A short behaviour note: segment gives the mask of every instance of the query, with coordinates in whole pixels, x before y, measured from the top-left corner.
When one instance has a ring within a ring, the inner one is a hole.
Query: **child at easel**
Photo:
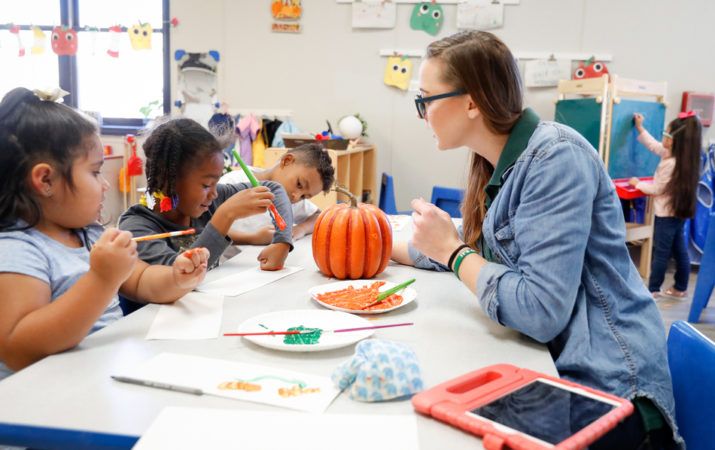
[[[661,157],[651,183],[642,182],[637,178],[631,178],[629,183],[645,194],[654,197],[655,220],[653,242],[653,256],[648,287],[653,296],[663,295],[676,298],[686,298],[690,269],[690,263],[683,233],[684,220],[693,216],[695,211],[696,193],[700,167],[701,131],[701,124],[694,111],[681,113],[668,125],[662,143],[653,138],[643,126],[644,116],[640,114],[634,114],[634,124],[639,133],[638,141],[650,151]],[[676,260],[675,285],[660,292],[668,262],[671,256]]]
[[[74,110],[55,101],[67,93],[59,89],[48,92],[16,88],[8,93],[0,104],[0,254],[0,287],[3,297],[0,303],[0,379],[45,357],[74,347],[89,333],[96,331],[122,317],[117,293],[142,302],[171,303],[189,292],[203,280],[207,268],[208,252],[204,247],[181,255],[171,267],[151,266],[137,259],[136,244],[130,233],[111,228],[106,230],[98,223],[103,197],[109,186],[102,176],[103,150],[96,125]]]

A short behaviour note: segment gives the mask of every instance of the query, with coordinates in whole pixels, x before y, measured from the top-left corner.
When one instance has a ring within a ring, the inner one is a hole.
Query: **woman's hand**
[[[179,288],[186,289],[192,289],[198,285],[204,279],[207,269],[209,255],[209,251],[205,248],[194,248],[183,252],[177,256],[172,266],[174,281]]]
[[[421,198],[412,200],[411,205],[414,211],[412,215],[413,221],[413,230],[412,245],[423,254],[440,263],[446,265],[452,252],[462,243],[449,214]]]

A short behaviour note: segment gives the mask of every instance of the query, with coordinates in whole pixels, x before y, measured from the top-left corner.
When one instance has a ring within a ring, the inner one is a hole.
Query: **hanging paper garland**
[[[20,27],[17,25],[12,25],[9,30],[10,34],[15,34],[17,39],[18,45],[18,56],[21,57],[25,56],[25,48],[22,42],[22,40],[20,36]]]
[[[99,28],[91,26],[85,26],[84,31],[89,38],[91,43],[91,49],[90,53],[93,57],[96,53],[96,45],[97,37],[99,33]]]
[[[127,30],[132,48],[135,50],[142,50],[151,49],[152,26],[148,23],[141,23],[132,26]]]
[[[394,56],[388,57],[384,73],[384,83],[389,86],[393,86],[403,90],[407,90],[411,79],[412,71],[412,63],[406,56],[400,55],[396,55]]]
[[[111,57],[118,58],[119,54],[119,39],[121,31],[121,25],[115,25],[109,28],[109,40],[110,38],[109,47],[107,50],[107,54]]]
[[[54,53],[60,56],[71,56],[76,55],[78,43],[77,34],[74,29],[57,26],[53,28],[51,40],[52,49]]]
[[[46,35],[44,31],[39,27],[36,26],[32,28],[33,34],[33,44],[31,48],[31,55],[41,55],[45,53],[46,39]]]
[[[416,5],[413,9],[410,22],[410,27],[415,30],[422,30],[433,36],[438,34],[444,22],[444,13],[442,7],[433,0],[432,2],[423,2]]]

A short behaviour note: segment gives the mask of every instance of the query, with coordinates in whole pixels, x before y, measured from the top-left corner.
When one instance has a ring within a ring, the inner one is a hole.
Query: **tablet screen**
[[[467,412],[487,419],[543,441],[550,444],[558,444],[614,409],[617,405],[606,399],[600,400],[585,392],[581,393],[571,390],[566,386],[555,384],[542,379],[534,381],[487,404]]]

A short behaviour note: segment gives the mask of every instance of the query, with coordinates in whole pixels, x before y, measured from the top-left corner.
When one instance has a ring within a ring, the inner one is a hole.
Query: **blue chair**
[[[404,214],[411,214],[411,211],[397,211],[395,199],[394,181],[392,176],[383,172],[381,180],[381,187],[378,207],[384,212],[391,215]]]
[[[688,321],[694,323],[698,322],[703,309],[707,306],[710,297],[715,286],[715,213],[711,213],[710,215],[706,239],[697,279],[696,286],[688,317]]]
[[[687,450],[699,450],[712,449],[715,442],[715,427],[713,427],[713,418],[715,418],[715,343],[703,335],[687,322],[677,321],[671,326],[668,338],[668,355],[669,365],[672,377],[676,411],[676,420],[680,433],[686,441]]]
[[[431,202],[441,209],[449,213],[452,218],[461,218],[462,216],[460,209],[460,206],[463,200],[464,190],[439,186],[434,186],[432,192]]]

